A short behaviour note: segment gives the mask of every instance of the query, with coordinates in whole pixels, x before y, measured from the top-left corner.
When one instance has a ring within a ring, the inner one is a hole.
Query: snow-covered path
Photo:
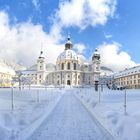
[[[34,133],[29,139],[30,140],[110,140],[110,139],[106,132],[105,132],[98,127],[96,122],[95,122],[91,116],[87,111],[82,105],[76,97],[69,91],[66,92],[68,93],[65,93],[60,101],[57,106],[50,115],[44,122]]]

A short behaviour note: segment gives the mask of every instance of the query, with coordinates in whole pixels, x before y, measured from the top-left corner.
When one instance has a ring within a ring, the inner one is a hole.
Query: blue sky
[[[73,7],[72,1],[64,0],[59,1],[59,0],[19,0],[0,0],[0,11],[4,12],[8,16],[9,22],[8,28],[12,27],[16,28],[18,24],[22,25],[30,22],[34,26],[39,25],[43,28],[41,30],[49,36],[53,25],[57,27],[57,26],[61,26],[61,27],[56,35],[60,35],[61,37],[56,39],[56,42],[53,44],[59,44],[58,47],[65,43],[65,37],[69,31],[71,34],[73,43],[78,44],[83,44],[85,48],[82,53],[88,60],[96,47],[102,48],[104,42],[106,45],[111,44],[117,45],[118,50],[116,50],[116,55],[120,55],[121,52],[124,52],[131,57],[129,61],[133,61],[136,64],[140,62],[139,51],[140,53],[140,38],[139,40],[140,32],[140,7],[139,9],[140,2],[137,0],[130,1],[126,0],[109,0],[110,2],[108,5],[114,4],[111,2],[115,2],[114,6],[115,10],[112,9],[104,15],[100,18],[101,22],[97,22],[96,18],[92,20],[88,17],[82,20],[80,16],[79,18],[80,13],[76,16],[81,20],[72,19],[71,15],[71,11],[67,10],[63,10],[63,7],[69,6]],[[91,6],[94,10],[94,0],[88,5],[86,10],[89,16],[93,16],[93,11],[88,12],[88,6]],[[100,6],[99,9],[96,5],[96,13],[100,12]],[[80,10],[79,5],[74,4],[78,7],[75,9]],[[67,17],[64,21],[63,19],[67,16],[69,20],[67,22]],[[108,0],[100,0],[99,1],[105,2]],[[70,19],[75,21],[71,23]],[[21,57],[19,62],[23,61]],[[71,2],[71,5],[67,4]],[[107,65],[111,67],[110,65],[106,64]],[[64,6],[62,4],[63,1]],[[97,5],[101,5],[100,3]],[[104,7],[107,5],[103,5]],[[63,12],[66,11],[66,13]],[[106,18],[106,20],[103,19]],[[46,50],[47,52],[47,47]]]

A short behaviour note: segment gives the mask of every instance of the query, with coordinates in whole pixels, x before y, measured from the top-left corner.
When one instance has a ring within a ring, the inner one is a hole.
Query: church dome
[[[77,55],[75,51],[68,49],[69,50],[64,50],[64,52],[63,52],[58,56],[57,61],[70,60],[77,60],[78,61],[80,59]]]
[[[79,61],[80,59],[74,50],[72,50],[73,45],[71,41],[70,35],[68,33],[67,41],[65,45],[65,50],[58,56],[57,61],[58,62],[68,60],[74,60]]]

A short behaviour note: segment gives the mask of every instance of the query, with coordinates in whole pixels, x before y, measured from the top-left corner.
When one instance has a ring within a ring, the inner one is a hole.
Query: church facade
[[[95,51],[93,54],[93,56],[91,62],[87,63],[80,59],[80,58],[73,49],[73,44],[72,44],[70,36],[67,37],[67,41],[65,44],[65,48],[64,50],[58,57],[55,65],[48,63],[47,64],[45,58],[43,55],[43,51],[40,52],[40,56],[38,57],[37,62],[36,68],[24,71],[22,71],[22,76],[26,77],[30,77],[32,81],[30,82],[33,84],[39,85],[43,85],[66,86],[70,86],[89,85],[94,85],[95,83],[95,81],[97,81],[100,74],[100,55],[97,49]]]

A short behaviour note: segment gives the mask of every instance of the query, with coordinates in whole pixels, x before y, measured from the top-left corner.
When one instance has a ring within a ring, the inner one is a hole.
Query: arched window
[[[63,71],[64,69],[64,63],[62,63],[61,68]]]
[[[74,70],[76,70],[76,63],[74,63]]]
[[[70,63],[68,61],[67,65],[67,69],[70,70]]]

